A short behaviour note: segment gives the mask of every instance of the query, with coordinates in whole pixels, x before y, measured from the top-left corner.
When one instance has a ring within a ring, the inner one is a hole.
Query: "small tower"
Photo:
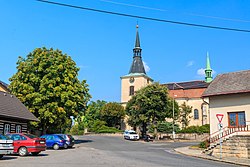
[[[205,73],[206,77],[205,78],[205,82],[209,83],[213,80],[212,75],[212,68],[211,70],[210,63],[209,55],[207,52],[207,59]]]
[[[149,77],[147,76],[143,63],[141,54],[142,50],[140,46],[139,32],[138,30],[139,26],[137,24],[136,29],[136,35],[135,46],[133,50],[133,61],[129,71],[129,74],[121,77],[121,103],[125,106],[126,104],[135,93],[138,90],[143,87],[147,86],[147,85],[152,83],[154,81]]]

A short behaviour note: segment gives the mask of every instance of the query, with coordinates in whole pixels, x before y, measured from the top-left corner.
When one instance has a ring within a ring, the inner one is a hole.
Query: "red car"
[[[24,156],[29,154],[30,153],[33,155],[38,155],[41,151],[45,151],[46,149],[46,140],[42,138],[40,138],[36,136],[31,134],[21,133],[11,133],[6,135],[7,136],[13,140],[14,149],[14,153],[18,153],[20,156]]]

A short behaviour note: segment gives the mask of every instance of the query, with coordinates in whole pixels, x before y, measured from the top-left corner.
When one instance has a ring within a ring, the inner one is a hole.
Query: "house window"
[[[10,124],[5,124],[4,127],[4,134],[10,133]]]
[[[194,109],[194,119],[199,119],[199,113],[197,109]]]
[[[230,127],[239,127],[246,126],[245,116],[245,112],[232,112],[228,113],[229,128]]]
[[[129,96],[130,94],[130,96],[134,95],[134,86],[130,86]]]
[[[21,125],[17,125],[16,128],[16,133],[21,133],[22,132],[21,127]]]

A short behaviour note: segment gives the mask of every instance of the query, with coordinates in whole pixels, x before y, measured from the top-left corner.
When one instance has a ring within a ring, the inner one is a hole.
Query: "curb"
[[[177,147],[175,150],[174,148],[174,151],[180,154],[192,157],[205,159],[208,160],[216,161],[221,162],[232,164],[237,165],[246,166],[250,167],[250,164],[243,163],[239,162],[232,161],[221,159],[213,158],[211,157],[201,156],[189,154],[179,151]]]

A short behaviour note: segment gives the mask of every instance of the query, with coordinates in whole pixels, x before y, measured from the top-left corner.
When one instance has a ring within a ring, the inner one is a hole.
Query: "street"
[[[17,167],[15,166],[23,167],[71,167],[118,167],[131,167],[135,166],[144,167],[182,167],[190,166],[195,167],[211,167],[218,166],[222,167],[235,166],[233,165],[200,159],[181,155],[173,151],[174,148],[183,146],[192,145],[192,143],[176,142],[154,142],[132,141],[125,140],[120,136],[78,136],[77,143],[73,149],[61,150],[48,150],[42,153],[38,156],[34,156],[20,157],[16,155],[6,156],[0,160],[0,167]]]

